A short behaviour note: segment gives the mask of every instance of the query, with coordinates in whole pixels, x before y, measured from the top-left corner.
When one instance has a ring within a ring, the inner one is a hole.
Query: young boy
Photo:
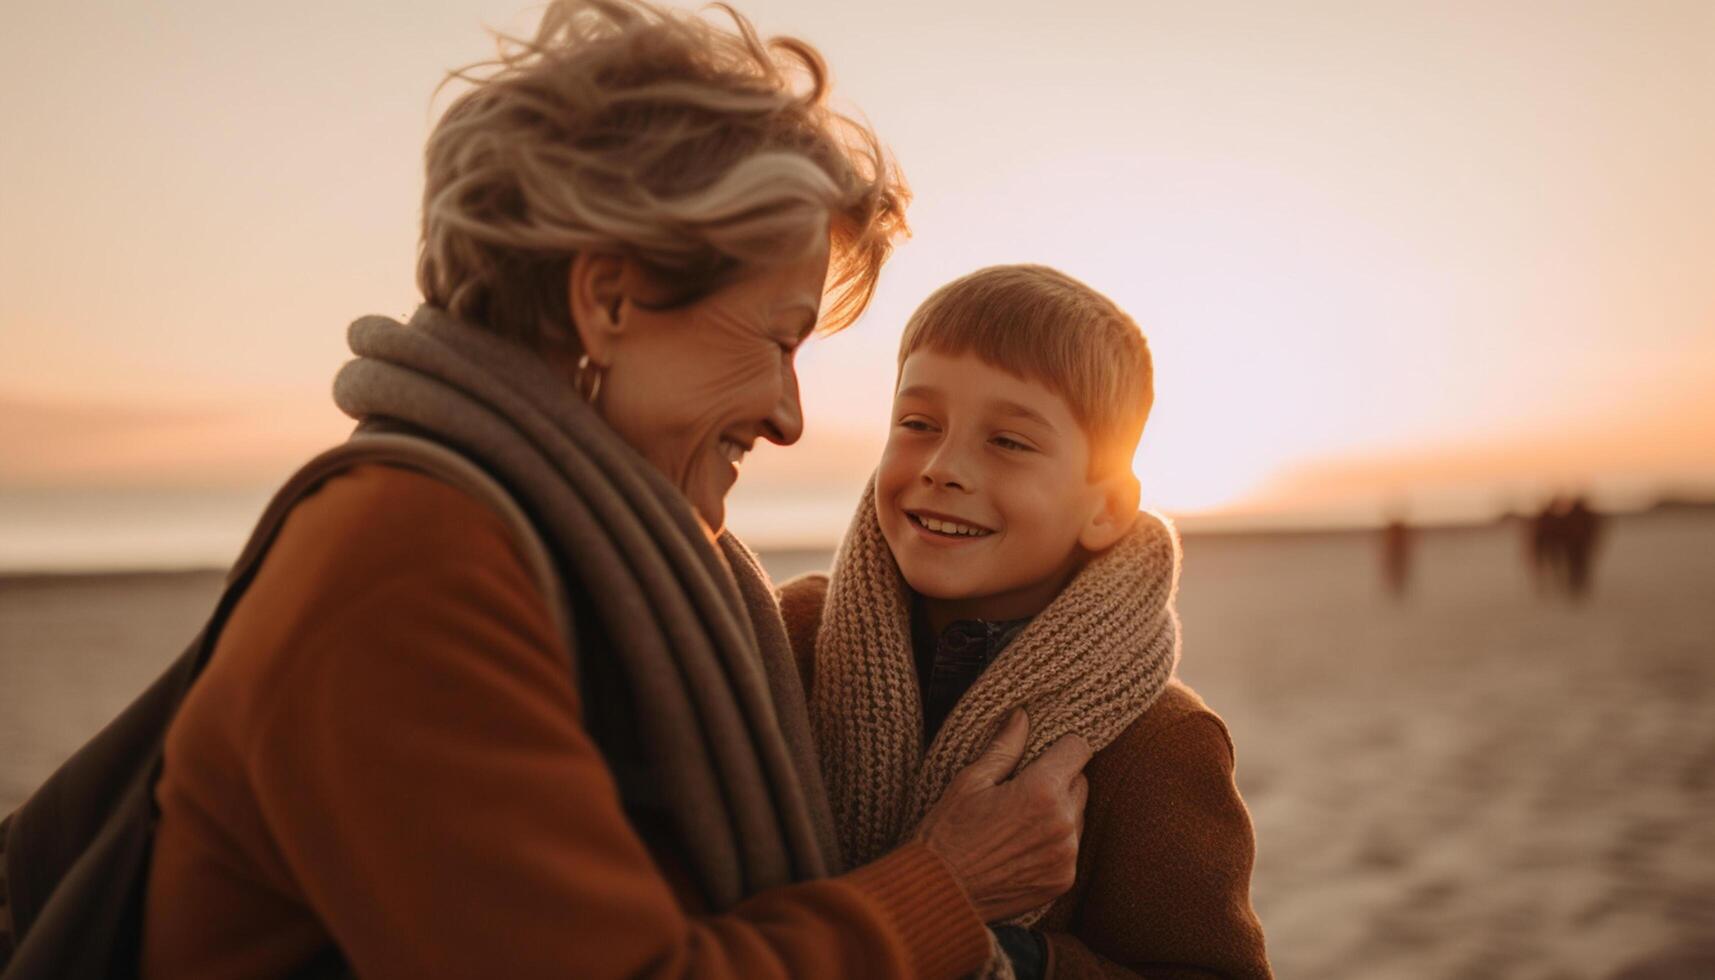
[[[1101,294],[1053,269],[1029,265],[986,268],[940,288],[916,311],[903,334],[889,442],[829,576],[805,576],[783,587],[782,604],[808,697],[845,863],[857,867],[909,837],[952,778],[1021,706],[1030,725],[1026,760],[1068,732],[1082,735],[1096,752],[1085,770],[1089,792],[1075,884],[1046,910],[994,927],[1000,948],[990,973],[1063,977],[1270,977],[1261,930],[1248,898],[1255,839],[1234,782],[1232,745],[1223,722],[1172,674],[1178,655],[1177,538],[1157,516],[1138,512],[1139,486],[1129,467],[1153,400],[1152,365],[1145,339],[1132,320]]]

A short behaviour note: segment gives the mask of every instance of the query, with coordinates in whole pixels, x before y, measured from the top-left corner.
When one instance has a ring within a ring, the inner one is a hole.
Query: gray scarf
[[[839,863],[799,685],[771,585],[753,554],[729,534],[720,535],[718,552],[682,494],[619,437],[538,354],[424,305],[405,324],[380,316],[353,322],[348,339],[356,357],[336,377],[334,395],[340,409],[361,422],[396,420],[445,444],[482,466],[515,496],[555,557],[566,587],[587,594],[606,643],[579,651],[575,636],[566,637],[577,659],[617,658],[631,697],[649,775],[707,900],[719,911],[760,890],[824,875]]]

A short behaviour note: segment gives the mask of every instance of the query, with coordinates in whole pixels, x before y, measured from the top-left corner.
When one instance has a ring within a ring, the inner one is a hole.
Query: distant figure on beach
[[[1527,553],[1533,582],[1539,594],[1553,590],[1562,577],[1563,551],[1561,546],[1560,519],[1564,498],[1557,495],[1549,500],[1528,522],[1529,539]]]
[[[1575,600],[1583,600],[1589,593],[1595,553],[1600,542],[1602,519],[1590,506],[1582,495],[1573,500],[1561,521],[1561,533],[1564,539],[1566,584],[1568,592]]]
[[[1403,597],[1408,591],[1415,533],[1402,517],[1394,517],[1383,527],[1381,542],[1382,578],[1384,586],[1388,593],[1397,598]]]
[[[1539,593],[1562,594],[1581,602],[1590,593],[1595,555],[1599,546],[1603,521],[1600,514],[1591,507],[1586,497],[1560,494],[1553,497],[1531,521],[1529,553],[1533,578]]]

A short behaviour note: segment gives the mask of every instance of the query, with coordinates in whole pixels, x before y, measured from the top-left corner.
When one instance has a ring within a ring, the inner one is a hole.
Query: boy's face
[[[889,436],[878,471],[876,501],[880,527],[909,586],[928,598],[971,603],[963,615],[990,619],[1019,618],[1039,612],[1063,586],[1078,562],[1080,545],[1106,501],[1105,486],[1089,479],[1090,443],[1064,400],[1046,387],[987,364],[974,354],[948,355],[925,350],[911,354],[902,365]]]

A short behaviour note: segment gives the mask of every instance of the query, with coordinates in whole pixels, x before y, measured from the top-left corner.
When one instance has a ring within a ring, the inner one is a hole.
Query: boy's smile
[[[974,521],[926,509],[904,511],[913,526],[924,533],[931,540],[945,540],[948,544],[968,543],[995,533],[995,529],[984,527]]]
[[[876,506],[880,527],[907,583],[931,604],[932,619],[1012,619],[1034,615],[1051,602],[1083,560],[1081,541],[1106,504],[1105,484],[1090,479],[1090,442],[1064,399],[1046,386],[992,366],[974,354],[951,355],[923,349],[910,355],[902,366],[888,441],[877,473]]]

